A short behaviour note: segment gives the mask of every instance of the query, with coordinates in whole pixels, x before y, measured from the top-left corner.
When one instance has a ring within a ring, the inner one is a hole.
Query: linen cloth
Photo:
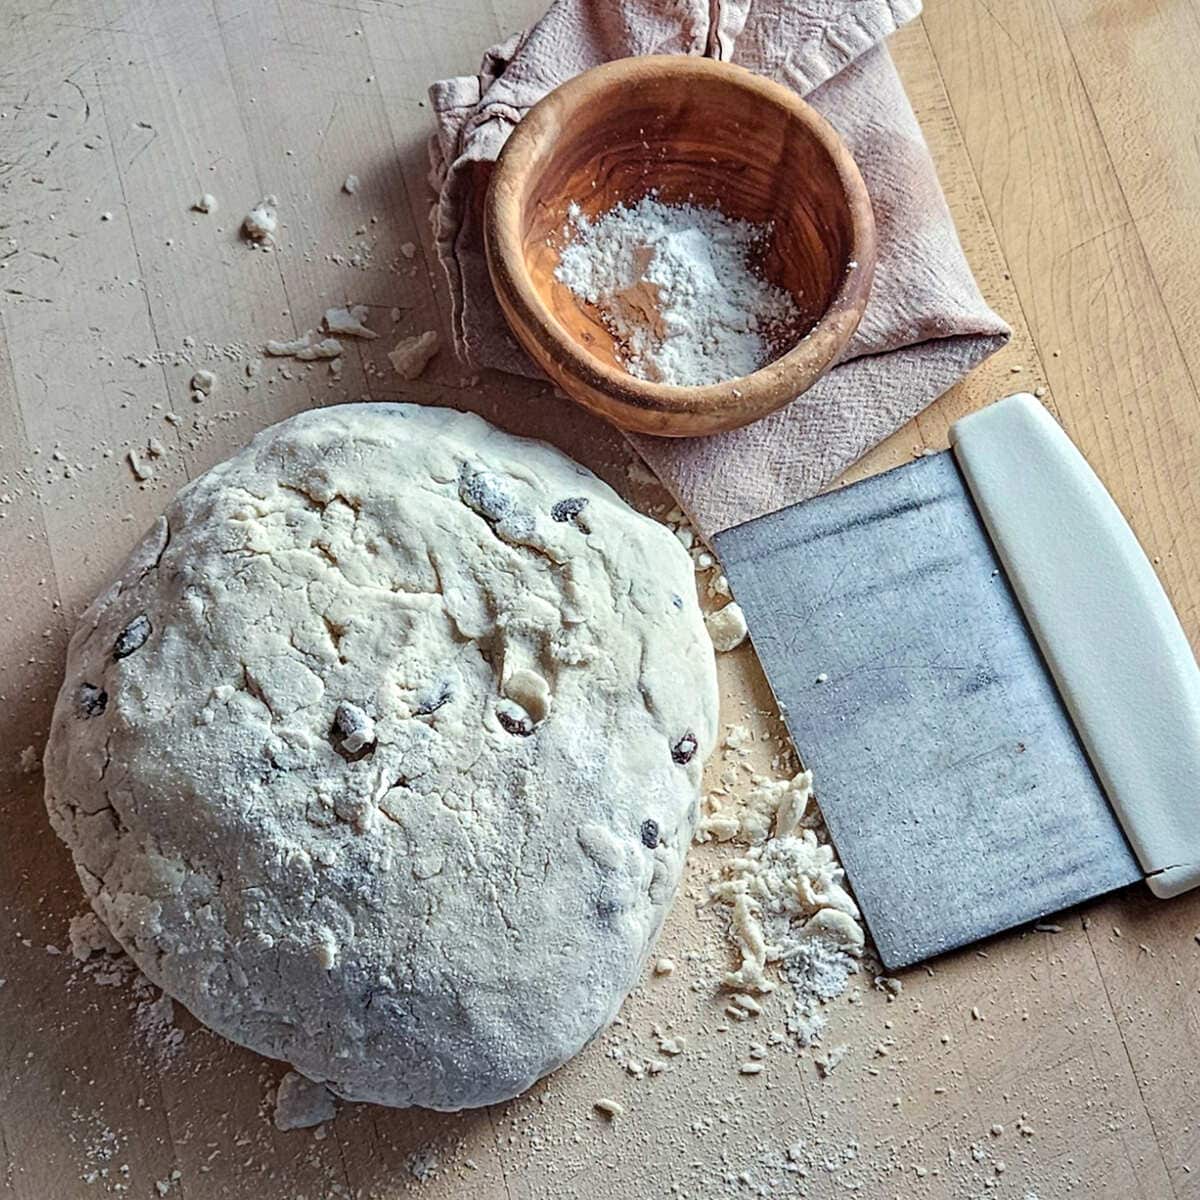
[[[704,55],[737,63],[796,90],[824,115],[843,137],[860,168],[870,194],[877,227],[878,259],[873,288],[861,325],[833,370],[788,406],[744,428],[703,438],[672,439],[627,435],[706,536],[817,493],[857,458],[913,417],[1007,340],[1010,330],[983,300],[963,253],[930,154],[883,39],[920,12],[920,0],[555,0],[538,24],[487,51],[478,74],[442,80],[429,89],[437,128],[430,142],[431,180],[438,197],[432,214],[437,251],[449,282],[456,349],[472,364],[533,376],[541,374],[509,332],[492,290],[483,246],[481,212],[491,167],[512,128],[535,102],[563,81],[602,62],[633,55],[670,53]]]

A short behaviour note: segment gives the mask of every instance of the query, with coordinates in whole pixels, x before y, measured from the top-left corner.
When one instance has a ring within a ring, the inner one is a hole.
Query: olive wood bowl
[[[869,199],[858,168],[833,128],[791,90],[737,66],[697,57],[671,55],[634,57],[606,63],[564,83],[532,107],[510,135],[493,172],[484,204],[483,224],[490,273],[501,308],[519,342],[560,389],[584,407],[626,430],[665,436],[705,435],[745,425],[789,403],[831,368],[859,324],[868,296],[876,259],[875,228]],[[674,387],[633,377],[619,362],[619,348],[594,307],[579,299],[554,276],[572,201],[592,220],[618,203],[633,203],[651,191],[665,202],[717,206],[728,215],[770,226],[755,268],[791,294],[803,317],[786,350],[750,375],[702,387]]]

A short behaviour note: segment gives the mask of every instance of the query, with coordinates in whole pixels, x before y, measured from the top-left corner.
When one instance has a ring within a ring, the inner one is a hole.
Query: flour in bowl
[[[664,203],[651,193],[632,205],[618,205],[591,221],[576,203],[568,211],[567,241],[554,275],[577,296],[596,306],[616,340],[622,364],[634,377],[676,386],[704,386],[747,375],[769,362],[784,334],[795,328],[800,315],[790,294],[754,273],[751,258],[769,232],[769,227],[729,217],[716,208]]]

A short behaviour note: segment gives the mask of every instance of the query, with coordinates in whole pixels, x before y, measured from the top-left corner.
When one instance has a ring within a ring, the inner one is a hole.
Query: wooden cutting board
[[[471,388],[445,352],[411,385],[393,375],[385,355],[399,336],[444,327],[445,305],[425,226],[425,84],[476,65],[482,49],[536,16],[541,0],[278,0],[272,4],[0,0],[0,622],[0,1194],[26,1200],[97,1196],[379,1197],[726,1196],[804,1182],[808,1195],[959,1197],[1200,1197],[1200,1132],[1193,1052],[1200,986],[1200,897],[1165,905],[1125,892],[1048,932],[1015,934],[909,974],[899,995],[875,989],[871,978],[831,1012],[827,1045],[848,1047],[827,1079],[810,1056],[771,1055],[761,1076],[739,1076],[750,1043],[780,1024],[780,1010],[732,1025],[711,988],[726,954],[717,925],[695,910],[716,852],[699,848],[661,944],[678,969],[641,986],[614,1032],[524,1098],[492,1110],[453,1116],[346,1107],[323,1135],[274,1131],[267,1099],[283,1068],[220,1041],[179,1016],[184,1042],[173,1051],[130,986],[102,986],[60,953],[81,893],[40,806],[40,775],[22,771],[23,748],[41,748],[71,620],[175,489],[268,423],[310,405],[366,395],[467,404],[523,433],[538,433],[539,386],[498,376]],[[1016,331],[1010,347],[855,469],[866,475],[943,444],[950,420],[1009,390],[1042,388],[1148,545],[1193,642],[1200,631],[1200,543],[1194,535],[1200,479],[1200,319],[1196,52],[1200,23],[1192,7],[1127,0],[934,0],[893,45],[983,290]],[[330,304],[369,303],[379,340],[355,345],[339,383],[319,370],[263,371],[252,390],[241,387],[236,367],[266,339],[304,333]],[[724,715],[769,738],[780,732],[749,648],[721,659]],[[624,443],[579,415],[555,439],[644,506],[663,499],[630,479]],[[287,253],[251,253],[226,235],[266,192],[280,196]],[[653,1024],[688,1035],[688,1048],[660,1078],[635,1080],[608,1051],[653,1045]],[[211,344],[229,365],[211,399],[193,405],[181,354]],[[166,448],[141,485],[123,456],[155,436]],[[799,1140],[807,1179],[782,1171],[779,1156]],[[626,1115],[608,1124],[591,1107],[602,1096],[621,1100]],[[219,198],[215,215],[187,211],[203,190]],[[779,746],[755,744],[764,768]]]

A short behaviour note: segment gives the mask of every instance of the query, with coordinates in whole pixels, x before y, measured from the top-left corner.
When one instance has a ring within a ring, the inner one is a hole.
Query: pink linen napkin
[[[742,429],[705,438],[671,439],[628,436],[706,536],[816,493],[862,454],[913,417],[1009,338],[1008,326],[984,303],[963,253],[923,137],[883,40],[920,11],[920,0],[556,0],[536,26],[487,52],[478,75],[443,80],[429,89],[437,124],[430,146],[432,182],[438,195],[433,214],[437,250],[449,281],[456,347],[471,363],[531,376],[541,374],[512,337],[496,302],[487,271],[479,214],[491,167],[511,129],[535,102],[561,82],[605,60],[648,53],[698,54],[738,63],[797,90],[835,126],[857,160],[872,199],[880,248],[874,286],[862,323],[836,368],[788,406]]]

